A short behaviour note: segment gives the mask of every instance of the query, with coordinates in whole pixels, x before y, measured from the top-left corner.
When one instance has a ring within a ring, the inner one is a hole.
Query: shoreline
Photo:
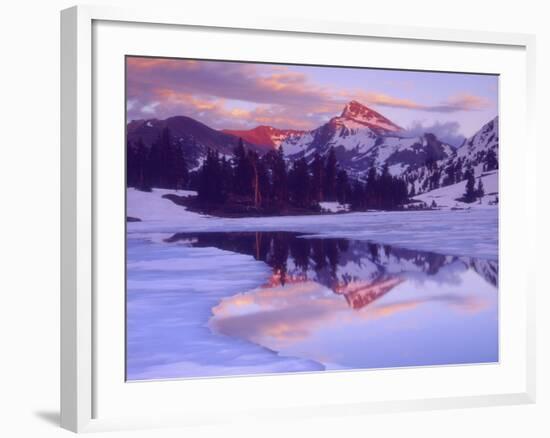
[[[494,206],[460,211],[441,210],[418,211],[408,216],[408,211],[381,211],[322,214],[303,216],[283,216],[232,218],[225,218],[202,215],[188,210],[161,197],[169,190],[156,190],[150,193],[146,193],[128,190],[127,216],[140,218],[141,222],[127,222],[126,227],[128,236],[151,233],[171,234],[188,232],[289,231],[298,232],[326,237],[338,237],[372,241],[417,250],[437,252],[493,260],[498,259],[498,208]]]

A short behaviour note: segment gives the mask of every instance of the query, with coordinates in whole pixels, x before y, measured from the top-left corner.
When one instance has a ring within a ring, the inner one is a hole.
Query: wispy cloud
[[[383,93],[377,92],[364,92],[358,91],[354,94],[356,94],[360,100],[367,104],[386,107],[390,107],[412,109],[422,109],[425,107],[419,103],[412,100],[394,97]]]
[[[442,123],[438,122],[431,124],[427,124],[420,121],[414,121],[406,130],[404,135],[413,137],[420,136],[426,133],[432,133],[440,140],[445,143],[458,147],[462,144],[465,138],[460,132],[460,125],[456,122],[448,122]]]
[[[375,107],[386,107],[428,112],[445,113],[480,110],[487,107],[488,102],[482,97],[467,93],[451,96],[447,100],[433,104],[424,103],[408,98],[393,96],[376,90],[350,89],[343,87],[320,85],[307,74],[293,70],[287,66],[246,63],[129,57],[127,61],[127,110],[129,119],[135,119],[152,117],[163,118],[175,115],[188,115],[216,128],[244,128],[259,124],[267,124],[275,126],[302,129],[314,128],[339,112],[347,101],[354,99]]]
[[[431,107],[427,107],[427,110],[431,111],[442,112],[471,111],[476,111],[488,108],[491,103],[485,98],[467,93],[463,93],[451,97],[446,101]]]
[[[356,91],[355,94],[360,100],[368,104],[384,107],[388,107],[410,109],[432,112],[449,113],[461,111],[476,111],[488,108],[491,104],[486,98],[466,93],[455,95],[450,97],[446,100],[433,105],[425,104],[408,99],[399,98],[382,93],[374,92],[368,92]],[[353,94],[347,93],[345,94],[351,97]]]

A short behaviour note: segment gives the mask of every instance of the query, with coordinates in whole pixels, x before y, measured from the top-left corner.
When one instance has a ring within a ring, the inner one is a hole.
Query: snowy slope
[[[314,136],[314,131],[310,132],[306,132],[302,134],[298,135],[292,135],[287,137],[284,141],[278,145],[283,148],[285,156],[294,156],[306,150],[308,146],[312,143]]]
[[[494,202],[498,195],[498,171],[491,171],[483,174],[476,179],[476,187],[480,178],[483,183],[485,193],[480,202],[475,202],[470,204],[457,201],[457,198],[462,197],[465,192],[466,184],[465,180],[455,184],[447,186],[424,193],[415,197],[415,200],[424,202],[430,206],[434,200],[438,207],[445,208],[471,208],[475,209],[480,208],[495,208],[499,207]]]
[[[466,140],[462,146],[458,148],[456,156],[459,158],[463,157],[468,160],[472,160],[472,165],[476,159],[480,161],[489,149],[498,150],[499,140],[499,121],[498,116],[486,124],[476,133],[473,136]]]
[[[481,127],[479,131],[469,138],[457,149],[452,151],[448,157],[436,160],[432,166],[422,165],[407,169],[403,175],[410,187],[414,187],[414,193],[419,194],[430,190],[434,184],[436,188],[462,181],[466,178],[466,171],[471,168],[476,178],[489,171],[498,170],[498,153],[499,139],[498,116]],[[488,168],[488,154],[491,150],[497,158],[496,168]],[[497,187],[495,191],[499,192]]]
[[[358,102],[359,101],[351,100],[345,107],[340,117],[341,119],[352,120],[362,125],[367,126],[374,131],[378,133],[391,132],[397,132],[403,129],[377,112]]]

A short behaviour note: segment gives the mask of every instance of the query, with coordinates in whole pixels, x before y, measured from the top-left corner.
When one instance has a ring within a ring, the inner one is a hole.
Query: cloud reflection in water
[[[253,255],[255,259],[265,261],[272,269],[272,274],[261,287],[226,298],[213,308],[209,325],[214,332],[250,341],[286,355],[309,359],[322,363],[329,368],[362,368],[493,362],[498,361],[498,345],[497,292],[498,262],[409,250],[368,242],[343,239],[308,238],[294,233],[198,233],[194,246],[212,246],[235,252]],[[187,236],[174,235],[170,241],[177,241]]]

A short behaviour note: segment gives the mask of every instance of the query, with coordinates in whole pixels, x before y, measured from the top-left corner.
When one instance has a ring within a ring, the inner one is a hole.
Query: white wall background
[[[26,1],[3,3],[0,30],[0,88],[0,237],[0,437],[57,437],[71,434],[58,428],[59,296],[59,9],[74,5],[70,0]],[[546,193],[550,186],[545,168],[550,159],[549,148],[544,132],[547,127],[550,69],[550,16],[542,0],[524,0],[520,2],[505,2],[498,0],[462,0],[453,2],[438,0],[396,0],[382,1],[360,0],[316,1],[280,0],[275,1],[241,0],[171,1],[115,0],[95,3],[196,8],[225,16],[268,14],[316,19],[365,22],[535,33],[538,39],[537,68],[537,123],[539,134],[538,169],[539,187],[538,198],[540,243],[536,254],[526,254],[538,267],[538,400],[537,405],[397,414],[374,415],[367,417],[329,418],[270,425],[262,430],[253,424],[176,431],[172,430],[113,433],[104,436],[142,436],[146,437],[185,436],[213,437],[221,436],[314,436],[319,437],[388,436],[457,437],[520,436],[537,437],[550,436],[550,385],[548,376],[550,353],[548,313],[550,309],[549,290],[542,281],[546,272],[548,232],[540,228],[549,221],[549,209],[542,203],[550,201]]]

